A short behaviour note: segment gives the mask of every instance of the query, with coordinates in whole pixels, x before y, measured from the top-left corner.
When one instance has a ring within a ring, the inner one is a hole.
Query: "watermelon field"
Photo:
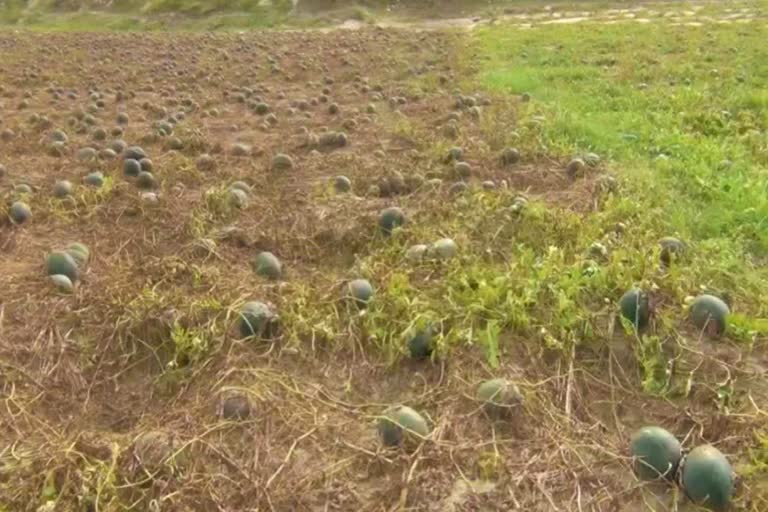
[[[451,18],[400,17],[368,6],[356,7],[354,23],[290,18],[294,10],[270,14],[268,24],[246,22],[240,14],[201,11],[156,15],[151,9],[47,11],[1,3],[0,38],[0,512],[491,511],[768,511],[768,45],[767,3],[762,2],[472,4]]]

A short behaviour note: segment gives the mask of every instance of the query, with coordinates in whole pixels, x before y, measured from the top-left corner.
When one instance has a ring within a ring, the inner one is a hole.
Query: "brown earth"
[[[473,169],[469,194],[484,180],[578,212],[593,208],[591,179],[569,180],[562,171],[563,163],[525,156],[512,172],[498,161],[507,131],[515,129],[515,99],[475,97],[480,109],[454,109],[458,69],[453,55],[454,35],[366,29],[352,32],[189,35],[0,34],[0,130],[12,130],[14,137],[0,145],[2,209],[16,199],[15,184],[30,184],[33,220],[21,226],[0,224],[0,379],[3,404],[0,414],[0,503],[8,510],[35,510],[46,500],[58,496],[55,510],[313,511],[582,510],[622,511],[648,509],[649,494],[632,477],[626,450],[628,435],[645,422],[671,425],[697,439],[704,430],[725,452],[742,450],[755,417],[721,414],[712,408],[711,389],[702,389],[687,409],[640,394],[632,341],[607,326],[605,335],[616,343],[580,349],[573,368],[546,350],[511,337],[503,341],[512,351],[496,374],[518,381],[528,401],[512,421],[491,423],[471,398],[478,381],[491,375],[479,350],[457,348],[448,360],[394,364],[372,346],[352,316],[346,339],[324,340],[321,325],[312,325],[299,344],[238,341],[232,328],[244,300],[270,300],[280,312],[303,285],[323,290],[325,300],[335,302],[357,259],[376,243],[376,214],[386,206],[398,204],[414,219],[451,210],[450,180],[427,187],[407,178],[446,177],[445,151],[461,144]],[[99,143],[71,117],[79,110],[91,111],[96,125],[111,131],[120,111],[131,117],[120,138],[147,150],[159,183],[157,204],[142,199],[134,183],[122,175],[120,159],[80,163],[75,154],[81,147],[105,148],[113,136]],[[406,403],[426,413],[435,430],[415,452],[382,450],[375,435],[374,418],[392,403]],[[44,273],[45,254],[76,239],[91,247],[92,258],[73,295],[57,295]],[[173,335],[182,332],[209,332],[211,349],[193,362],[173,358]],[[281,283],[269,283],[255,276],[249,261],[261,250],[273,251],[288,269]],[[245,422],[220,419],[222,398],[234,393],[247,396],[253,412]],[[220,191],[235,179],[251,185],[249,205],[239,211],[226,207]],[[167,137],[156,137],[155,123],[177,112],[185,113],[173,130],[185,147],[171,151]],[[328,131],[345,131],[350,142],[343,148],[319,148],[309,135]],[[48,156],[45,137],[54,127],[64,129],[70,138],[62,157]],[[687,363],[733,371],[746,380],[752,375],[701,352]],[[53,199],[51,188],[60,179],[69,179],[77,188],[72,201]],[[89,190],[81,179],[94,168],[112,179],[101,191]],[[270,171],[271,157],[280,151],[291,155],[296,166],[291,171]],[[351,178],[354,194],[332,194],[329,185],[337,174]],[[400,174],[411,184],[386,195],[380,179]],[[166,455],[177,454],[175,468],[151,463],[151,451]],[[216,170],[198,170],[195,161],[205,151],[217,160]],[[248,104],[265,101],[276,118],[274,126]],[[445,136],[450,113],[457,119],[455,137]],[[231,155],[236,142],[251,148],[246,156]],[[48,116],[50,125],[29,121],[33,114]],[[340,113],[330,114],[328,104],[336,102]],[[668,503],[669,489],[656,489]],[[141,436],[160,431],[152,442]],[[667,510],[661,501],[650,509]]]

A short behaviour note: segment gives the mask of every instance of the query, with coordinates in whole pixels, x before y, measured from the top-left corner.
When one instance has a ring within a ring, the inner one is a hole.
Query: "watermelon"
[[[391,235],[394,230],[406,223],[406,217],[402,209],[395,207],[388,207],[380,212],[379,223],[379,227],[384,235]]]
[[[653,480],[661,478],[673,479],[675,475],[682,455],[681,443],[668,431],[658,426],[646,426],[635,432],[631,439],[630,449],[634,460],[634,470],[638,477],[644,480]]]
[[[139,188],[144,189],[151,189],[156,188],[157,184],[155,179],[152,173],[147,171],[141,171],[137,176],[136,184]]]
[[[580,158],[574,158],[567,164],[566,168],[566,172],[570,178],[575,178],[580,175],[583,171],[586,165],[584,161]]]
[[[449,238],[444,238],[437,241],[429,247],[428,254],[431,258],[446,260],[450,259],[456,255],[458,248],[455,242]]]
[[[417,244],[412,246],[407,250],[405,254],[405,258],[410,261],[417,262],[423,260],[428,250],[428,246],[423,244]]]
[[[695,298],[690,307],[690,315],[693,322],[698,328],[704,330],[711,336],[716,337],[722,335],[726,329],[728,316],[730,312],[728,305],[722,300],[714,295],[702,294]]]
[[[240,188],[235,188],[233,187],[228,190],[228,204],[235,208],[241,209],[247,206],[248,202],[248,194]]]
[[[90,251],[87,246],[81,243],[77,242],[73,242],[66,247],[64,251],[70,255],[75,261],[79,267],[84,266],[88,262],[90,255]]]
[[[74,288],[73,282],[65,275],[54,274],[54,275],[48,276],[55,286],[61,291],[65,293],[73,293]]]
[[[469,178],[472,172],[471,166],[467,162],[459,161],[454,164],[453,172],[453,176],[458,179],[465,179]]]
[[[55,183],[53,189],[53,193],[54,197],[61,199],[66,197],[72,194],[73,187],[70,181],[64,180],[60,180]]]
[[[623,295],[619,302],[620,311],[623,317],[630,321],[637,330],[641,330],[647,327],[650,317],[650,309],[648,296],[645,292],[636,288],[628,291]]]
[[[230,185],[230,189],[237,189],[242,191],[246,194],[250,194],[251,192],[251,187],[246,183],[242,181],[235,181]]]
[[[99,187],[103,186],[104,182],[104,174],[98,171],[89,173],[84,179],[84,182],[90,186]]]
[[[726,457],[716,448],[710,445],[703,445],[693,449],[684,460],[682,470],[681,483],[686,494],[694,503],[704,506],[716,511],[722,511],[727,509],[733,492],[734,480],[734,473]]]
[[[271,169],[279,171],[284,170],[289,170],[293,168],[294,164],[293,159],[289,156],[285,154],[277,154],[272,158],[271,165]]]
[[[32,214],[30,209],[28,205],[20,201],[15,201],[11,206],[9,210],[9,216],[13,224],[20,225],[26,222],[31,218]]]
[[[514,408],[522,404],[523,397],[516,385],[506,379],[500,378],[495,378],[481,383],[478,388],[476,394],[478,401],[482,403],[484,410],[488,413],[495,416],[502,416],[508,413]]]
[[[336,176],[334,183],[334,187],[337,193],[345,193],[351,191],[351,181],[345,176]]]
[[[126,147],[123,153],[123,158],[128,159],[132,159],[138,161],[148,156],[142,148],[137,146]],[[113,146],[113,150],[117,145],[116,141]]]
[[[267,278],[275,280],[280,278],[282,273],[282,267],[281,263],[275,255],[267,251],[259,253],[254,260],[253,265],[256,274]]]
[[[415,334],[408,341],[407,346],[410,357],[417,360],[421,360],[429,358],[432,354],[434,349],[433,337],[431,328],[428,328]]]
[[[418,443],[429,435],[429,428],[427,422],[421,415],[411,408],[406,406],[396,406],[385,411],[379,420],[377,426],[378,434],[383,444],[388,447],[398,446],[408,442]]]
[[[373,296],[374,292],[373,288],[369,281],[364,279],[356,279],[349,282],[348,287],[350,297],[354,300],[359,307],[366,307]]]
[[[665,237],[658,241],[661,249],[660,254],[661,265],[668,266],[679,258],[685,251],[686,247],[679,239],[672,237]]]
[[[142,170],[140,162],[134,159],[125,159],[123,162],[123,174],[128,177],[137,177]]]
[[[453,147],[449,149],[449,150],[444,161],[449,162],[460,161],[463,157],[463,149],[460,147]]]
[[[500,158],[502,165],[507,166],[517,164],[520,160],[520,152],[515,148],[507,148],[502,151]]]
[[[63,275],[70,279],[73,283],[78,279],[79,272],[77,263],[71,255],[63,251],[54,251],[47,256],[46,267],[47,275]]]
[[[239,314],[239,322],[238,326],[240,334],[243,338],[255,337],[268,339],[273,337],[277,334],[278,321],[278,317],[268,305],[264,303],[256,301],[245,303]]]

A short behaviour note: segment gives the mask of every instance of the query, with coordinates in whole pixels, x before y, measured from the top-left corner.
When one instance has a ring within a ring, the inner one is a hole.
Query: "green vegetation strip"
[[[764,86],[768,78],[768,49],[762,42],[761,21],[743,24],[707,24],[703,26],[677,26],[662,21],[651,23],[549,25],[528,29],[500,26],[477,31],[476,48],[488,60],[480,60],[480,80],[489,89],[505,93],[530,93],[534,99],[525,115],[546,115],[542,143],[552,151],[567,154],[579,150],[593,150],[613,160],[616,171],[632,189],[631,196],[647,210],[660,210],[667,230],[717,246],[749,264],[750,259],[764,257],[768,248],[768,137],[768,93]]]

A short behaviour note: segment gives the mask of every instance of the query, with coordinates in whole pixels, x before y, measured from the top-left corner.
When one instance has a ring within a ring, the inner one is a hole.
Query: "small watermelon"
[[[458,250],[457,244],[451,238],[444,238],[437,241],[429,247],[428,254],[431,258],[446,260],[453,258],[456,254]]]
[[[734,475],[732,468],[725,456],[717,449],[709,444],[694,448],[683,461],[681,482],[687,496],[696,504],[705,506],[717,511],[726,510],[730,502],[733,491]]]
[[[98,171],[89,173],[84,179],[84,182],[89,185],[97,188],[103,186],[105,179],[103,173]]]
[[[230,189],[238,189],[242,191],[247,195],[251,194],[251,187],[246,183],[242,181],[235,181],[230,185]]]
[[[132,159],[138,161],[142,159],[147,157],[146,153],[141,147],[137,146],[126,147],[123,153],[123,158],[128,159]]]
[[[449,162],[460,161],[463,157],[463,149],[459,147],[453,147],[449,149],[449,150],[444,161]]]
[[[654,480],[660,478],[673,478],[676,473],[682,454],[680,442],[669,432],[661,427],[653,426],[645,426],[632,435],[630,448],[634,461],[634,470],[638,477],[644,480]]]
[[[19,201],[15,201],[11,206],[8,214],[13,224],[18,225],[24,224],[26,222],[30,219],[32,215],[31,211],[29,207],[26,203]]]
[[[660,249],[660,257],[661,263],[665,266],[669,266],[680,257],[682,256],[686,249],[685,245],[679,239],[672,237],[665,237],[659,240]]]
[[[428,246],[423,244],[419,244],[411,246],[406,252],[405,257],[406,259],[413,262],[417,262],[423,260],[428,250]]]
[[[90,257],[90,251],[87,246],[81,243],[77,242],[73,242],[65,248],[65,252],[69,254],[75,261],[79,267],[86,265]]]
[[[277,332],[279,318],[267,304],[256,301],[245,303],[239,314],[239,330],[240,334],[243,338],[256,337],[267,339],[274,337]]]
[[[395,207],[388,207],[380,212],[379,223],[379,227],[384,235],[391,235],[395,229],[405,224],[406,220],[406,217],[402,209]]]
[[[351,181],[345,176],[337,176],[334,181],[334,187],[337,193],[345,193],[350,191],[352,186]]]
[[[141,171],[137,176],[136,185],[141,189],[153,189],[157,187],[157,183],[152,173],[147,171]]]
[[[374,292],[373,288],[369,281],[365,279],[356,279],[349,282],[348,287],[350,297],[352,298],[359,307],[363,308],[367,306],[373,296]]]
[[[236,208],[241,209],[246,207],[248,203],[248,194],[241,189],[232,187],[227,191],[228,197],[228,204],[232,207]]]
[[[253,265],[256,274],[267,278],[275,280],[280,278],[282,273],[282,265],[278,258],[270,252],[265,251],[258,254],[254,260]]]
[[[69,253],[62,251],[54,251],[48,255],[46,262],[46,267],[47,275],[63,275],[69,278],[74,283],[78,278],[79,273],[77,263]]]
[[[408,350],[410,357],[417,360],[421,360],[429,358],[432,354],[434,349],[433,337],[431,327],[417,333],[410,338],[407,344]]]
[[[726,329],[728,316],[730,312],[728,305],[722,300],[714,295],[702,294],[695,298],[690,307],[690,313],[692,321],[699,329],[706,330],[707,334],[716,337],[722,335]]]
[[[378,422],[377,429],[380,439],[385,446],[390,447],[401,445],[408,441],[418,443],[429,435],[429,428],[427,422],[421,415],[411,408],[406,406],[398,406],[386,410]]]
[[[622,316],[631,322],[637,330],[641,330],[647,327],[650,317],[650,312],[649,299],[646,293],[639,289],[635,288],[626,292],[619,301],[619,305]]]
[[[74,286],[71,280],[65,275],[54,274],[49,276],[50,279],[57,288],[61,291],[65,293],[72,293],[74,289]]]
[[[129,158],[124,160],[123,165],[123,174],[128,177],[137,177],[142,170],[140,162],[134,159]]]
[[[53,189],[53,193],[54,197],[59,198],[64,198],[72,194],[73,187],[70,181],[64,180],[60,180],[55,183]]]
[[[506,148],[501,152],[500,158],[502,165],[506,166],[513,165],[519,162],[521,157],[519,150],[515,148]]]
[[[484,410],[488,413],[495,416],[502,416],[509,413],[512,409],[521,405],[523,401],[523,397],[518,388],[514,383],[502,378],[496,378],[482,382],[477,391],[477,400],[482,403]]]
[[[271,169],[277,171],[291,170],[294,166],[294,160],[289,156],[285,154],[277,154],[272,158],[271,165]]]

